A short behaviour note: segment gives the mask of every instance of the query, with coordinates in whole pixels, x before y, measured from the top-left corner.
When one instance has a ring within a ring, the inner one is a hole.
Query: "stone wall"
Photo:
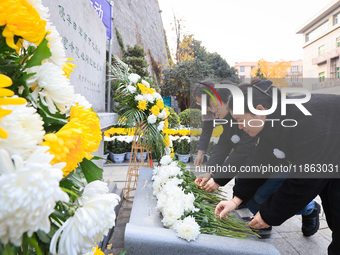
[[[112,53],[122,58],[122,53],[116,37],[115,27],[118,30],[122,37],[126,49],[127,45],[133,46],[136,44],[142,46],[147,54],[146,59],[149,65],[148,71],[154,76],[155,75],[152,66],[152,62],[151,58],[153,58],[155,62],[161,65],[163,70],[168,60],[167,56],[164,32],[158,0],[114,0],[113,21],[113,32],[112,36],[113,42],[112,49]]]

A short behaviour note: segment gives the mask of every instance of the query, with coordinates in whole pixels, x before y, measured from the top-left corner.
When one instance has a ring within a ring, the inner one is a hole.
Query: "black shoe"
[[[308,237],[313,235],[318,231],[320,223],[319,220],[320,209],[321,209],[320,205],[316,202],[315,201],[315,205],[314,209],[311,214],[307,215],[302,215],[302,232],[304,236]]]

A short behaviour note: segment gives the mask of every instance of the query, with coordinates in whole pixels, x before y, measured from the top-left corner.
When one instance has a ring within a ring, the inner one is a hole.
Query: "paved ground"
[[[279,251],[283,255],[308,255],[315,254],[320,255],[327,254],[327,248],[331,240],[331,232],[327,226],[327,225],[323,211],[320,215],[320,229],[314,236],[306,238],[302,235],[301,228],[301,216],[295,216],[288,220],[280,226],[276,227],[268,234],[267,231],[263,233],[261,241],[267,242],[273,244]],[[121,207],[120,207],[115,228],[104,251],[106,255],[113,255],[120,254],[124,249],[124,236],[125,226],[129,221],[131,210],[133,204],[124,200]],[[119,188],[123,188],[125,184],[126,175],[128,167],[128,163],[123,163],[121,164],[106,164],[104,167],[104,172],[103,177],[104,181],[115,182]],[[252,215],[248,209],[241,209],[237,211],[243,218],[251,217]],[[231,199],[233,183],[229,182],[224,188]],[[316,201],[320,203],[320,198],[317,196]]]

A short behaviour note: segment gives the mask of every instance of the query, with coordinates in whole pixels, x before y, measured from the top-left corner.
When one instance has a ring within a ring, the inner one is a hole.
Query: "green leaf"
[[[40,230],[39,230],[36,232],[39,239],[40,240],[44,243],[49,244],[51,240],[51,239],[48,235],[48,234]]]
[[[41,65],[43,60],[48,58],[52,56],[51,52],[48,46],[48,41],[45,37],[42,42],[40,44],[36,49],[32,57],[27,63],[25,67],[26,68]]]
[[[93,182],[91,181],[101,180],[102,178],[103,169],[102,169],[96,165],[96,164],[91,161],[84,158],[82,162],[80,164],[82,171],[83,172],[88,183]]]
[[[124,248],[124,251],[119,254],[121,255],[125,255],[130,247],[129,245],[125,250]]]
[[[3,255],[15,255],[14,249],[13,249],[12,245],[8,243],[5,247]]]
[[[50,113],[50,112],[46,106],[44,106],[41,102],[37,105],[38,107],[39,113],[42,117],[44,122],[44,128],[47,133],[51,132],[55,132],[62,128],[64,125],[68,123],[64,114],[56,113],[54,114]]]

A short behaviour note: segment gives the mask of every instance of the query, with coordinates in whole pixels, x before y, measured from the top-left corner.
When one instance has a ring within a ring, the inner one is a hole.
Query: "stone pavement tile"
[[[270,239],[265,239],[262,241],[267,242],[273,244],[280,253],[282,255],[298,255],[300,254],[293,246],[288,243],[284,241],[281,240],[284,238],[280,237],[282,238]],[[312,254],[313,253],[309,254],[312,255]]]
[[[309,255],[313,254],[322,255],[326,255],[327,253],[327,248],[329,244],[329,241],[324,238],[318,233],[310,237],[304,237],[301,232],[301,234],[292,232],[293,233],[279,233],[282,235],[283,239],[287,241],[290,245],[294,247],[294,249],[298,251],[298,254],[303,255]],[[286,253],[281,253],[284,254]]]

